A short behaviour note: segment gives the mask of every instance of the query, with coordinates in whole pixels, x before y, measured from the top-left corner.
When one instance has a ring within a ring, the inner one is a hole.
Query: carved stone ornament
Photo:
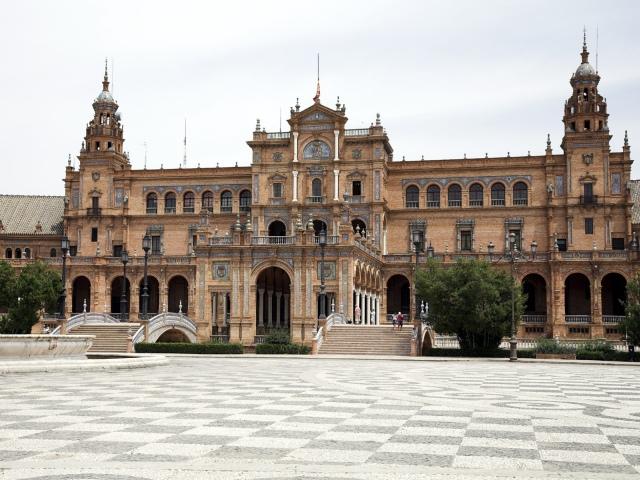
[[[277,151],[279,152],[274,152],[272,156],[273,160],[274,161],[278,162],[282,161],[283,156],[282,152],[281,152]]]
[[[362,151],[361,149],[357,148],[352,150],[352,159],[361,159]]]
[[[100,172],[94,171],[96,172],[92,172],[92,178],[94,182],[97,182],[100,178]]]
[[[591,165],[593,163],[594,155],[593,153],[588,153],[590,154],[583,154],[582,157],[583,162],[587,165]]]

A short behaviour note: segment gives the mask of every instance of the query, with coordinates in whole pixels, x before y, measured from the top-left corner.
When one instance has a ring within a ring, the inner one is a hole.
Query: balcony
[[[448,202],[448,206],[451,207],[461,207],[462,205],[462,201],[460,200],[449,200]]]
[[[616,325],[623,321],[625,317],[624,315],[603,315],[602,317],[604,325],[605,324],[612,325]]]
[[[349,203],[356,203],[361,204],[359,203],[364,203],[365,199],[365,195],[349,195],[345,194],[344,196],[344,200]]]
[[[176,212],[176,208],[175,206],[173,207],[165,207],[164,212],[166,214],[175,214]]]
[[[323,196],[307,196],[306,199],[305,203],[308,204],[324,204],[325,202],[325,197]]]
[[[295,243],[296,236],[253,236],[251,239],[251,245],[291,245]]]
[[[98,217],[102,215],[102,210],[101,208],[91,207],[89,208],[87,208],[87,216],[94,217]]]
[[[157,214],[157,207],[147,207],[146,209],[146,213],[149,214]]]
[[[246,205],[242,205],[242,203],[239,208],[241,213],[249,213],[251,210],[251,206],[247,204]]]
[[[565,323],[572,324],[589,324],[593,321],[591,315],[565,315]]]
[[[183,213],[194,213],[195,211],[195,210],[194,206],[186,206],[186,204],[183,208]]]
[[[519,198],[514,198],[513,201],[513,205],[516,206],[527,206],[528,204],[528,199],[524,198],[525,199]]]
[[[345,136],[347,137],[362,136],[368,136],[370,131],[368,127],[363,129],[345,129]]]
[[[505,206],[505,199],[503,198],[493,198],[495,199],[491,199],[491,206],[496,206],[501,207]]]
[[[406,208],[416,209],[419,208],[419,201],[407,200],[406,203]]]
[[[221,205],[220,210],[221,213],[232,213],[232,206],[228,205]]]
[[[522,318],[521,319],[522,323],[531,324],[542,324],[546,323],[547,315],[545,314],[525,314],[520,317]]]
[[[439,200],[437,201],[427,201],[427,208],[440,208],[440,202]]]
[[[579,204],[585,206],[594,206],[598,204],[598,196],[596,195],[580,195],[579,200]]]
[[[481,199],[470,199],[469,202],[469,206],[472,207],[482,207],[483,205],[483,200]]]
[[[267,139],[273,139],[278,140],[289,139],[291,135],[291,132],[268,132],[267,135]]]
[[[335,245],[339,244],[339,239],[340,239],[339,235],[327,235],[327,244],[330,245]],[[319,244],[319,236],[314,236],[313,239],[313,243],[315,244]]]

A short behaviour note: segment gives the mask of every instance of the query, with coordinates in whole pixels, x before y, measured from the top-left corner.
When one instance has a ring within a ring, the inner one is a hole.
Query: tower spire
[[[582,59],[582,63],[584,64],[588,63],[588,59],[589,53],[587,49],[586,32],[586,27],[584,27],[583,30],[583,46],[581,55]]]
[[[317,55],[317,85],[316,94],[314,98],[313,99],[315,103],[319,103],[320,101],[320,73],[319,52]]]
[[[109,86],[108,67],[108,60],[105,56],[105,67],[104,76],[102,84],[103,86],[103,91],[109,91]]]

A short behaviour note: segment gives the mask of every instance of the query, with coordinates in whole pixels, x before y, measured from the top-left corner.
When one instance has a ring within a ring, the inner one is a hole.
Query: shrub
[[[288,330],[275,330],[266,335],[265,343],[270,344],[274,344],[285,345],[291,343],[290,338],[290,334]]]
[[[578,348],[576,354],[576,358],[583,360],[617,360],[616,352],[611,344],[602,340],[596,340],[596,341],[585,343]],[[628,353],[621,352],[625,360],[628,359]]]
[[[470,357],[469,354],[461,349],[447,348],[433,348],[424,352],[423,356],[459,357]],[[501,349],[490,351],[486,351],[481,355],[473,355],[473,357],[482,358],[508,358],[510,354],[509,350]],[[518,358],[535,358],[535,352],[532,350],[518,350]]]
[[[307,346],[299,344],[294,344],[290,343],[286,344],[281,344],[265,343],[256,345],[256,354],[309,354],[311,349]]]
[[[138,353],[173,353],[196,354],[243,354],[243,345],[236,343],[137,343],[134,350]]]
[[[545,354],[572,354],[576,352],[575,348],[567,345],[564,345],[553,339],[541,338],[537,340],[536,345],[535,352]]]

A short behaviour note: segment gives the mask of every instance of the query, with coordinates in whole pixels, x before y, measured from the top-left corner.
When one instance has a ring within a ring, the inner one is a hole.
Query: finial
[[[68,155],[68,159],[67,166],[71,166],[71,162],[72,162],[71,158],[71,154],[69,153]]]
[[[249,214],[247,214],[247,220],[245,226],[245,231],[248,232],[252,232],[253,230],[252,224],[251,221],[251,215]]]
[[[510,158],[510,152],[507,152],[507,158]]]
[[[108,60],[106,56],[105,59],[105,64],[104,79],[105,81],[108,80]]]
[[[103,87],[103,91],[108,91],[109,89],[108,69],[108,62],[106,57],[105,60],[105,68],[103,81],[102,83]]]
[[[548,132],[547,136],[547,140],[546,145],[547,143],[547,148],[550,148],[551,146],[550,134]]]
[[[236,169],[238,167],[238,163],[236,160],[235,165]]]
[[[530,150],[528,150],[527,155],[528,156],[530,157],[531,155]]]
[[[219,168],[219,162],[216,162],[216,168]]]
[[[586,26],[587,25],[583,26],[583,49],[585,49],[587,48],[586,39]]]
[[[405,161],[405,157],[403,154],[402,161],[404,162]]]
[[[425,161],[424,160],[424,155],[422,155],[421,158],[421,160]]]
[[[336,110],[339,110],[341,105],[340,102],[340,98],[341,97],[337,96],[336,106]]]
[[[628,139],[628,133],[626,129],[625,131],[624,141],[624,145],[625,147],[629,146]]]
[[[588,63],[588,59],[589,53],[587,49],[586,36],[586,25],[583,30],[583,46],[581,55],[583,64]]]
[[[200,162],[198,162],[197,167],[198,169],[202,167],[200,167]]]
[[[296,102],[295,106],[297,113],[300,109],[299,100],[299,97],[296,97]]]
[[[376,113],[376,121],[375,125],[378,126],[382,125],[381,124],[380,115],[380,113]]]
[[[317,55],[317,83],[316,94],[313,99],[313,100],[316,104],[320,102],[320,88],[319,61],[319,52]]]
[[[258,119],[260,118],[256,119],[256,125],[255,130],[256,132],[260,132],[261,128],[260,123],[260,119]]]
[[[487,151],[485,154],[485,158],[488,158],[488,154]]]
[[[464,159],[466,159],[467,158],[466,151],[464,154]]]
[[[242,225],[240,221],[240,214],[238,211],[237,215],[236,222],[234,226],[236,231],[241,231],[242,229]]]

